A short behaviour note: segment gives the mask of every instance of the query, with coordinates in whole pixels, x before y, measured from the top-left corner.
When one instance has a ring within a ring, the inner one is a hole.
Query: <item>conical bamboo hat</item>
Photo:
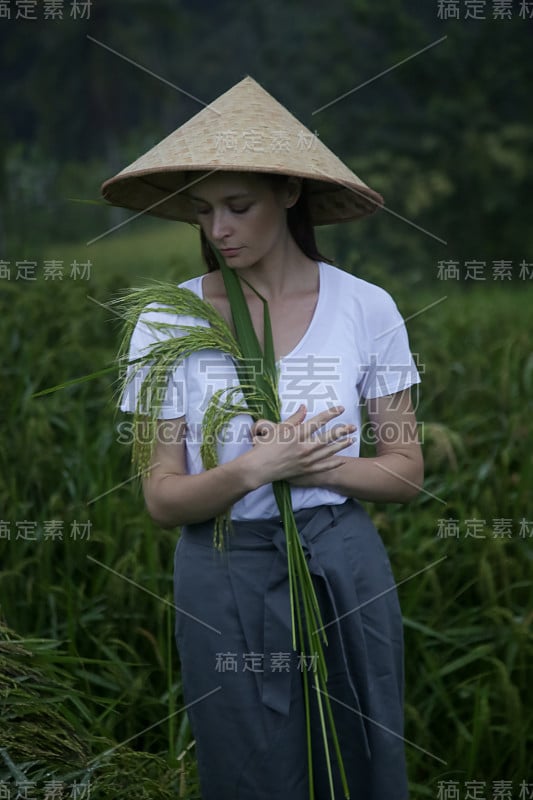
[[[195,223],[197,219],[191,204],[181,191],[191,183],[190,171],[247,171],[285,174],[306,179],[310,212],[313,225],[328,224],[356,219],[370,214],[383,204],[383,198],[364,183],[312,133],[253,79],[246,77],[120,172],[102,184],[101,193],[111,204],[145,212],[155,216]]]

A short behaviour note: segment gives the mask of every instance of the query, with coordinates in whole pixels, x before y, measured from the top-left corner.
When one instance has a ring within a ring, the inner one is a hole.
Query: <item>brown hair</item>
[[[289,230],[295,242],[303,253],[309,258],[315,261],[325,261],[329,263],[334,263],[319,252],[315,237],[314,229],[310,215],[307,197],[307,183],[303,178],[300,196],[295,204],[287,210],[287,222]],[[209,273],[219,269],[218,261],[209,241],[200,227],[200,236],[202,256],[208,268]],[[268,173],[263,175],[273,183],[274,188],[279,187],[280,183],[287,180],[288,176]]]

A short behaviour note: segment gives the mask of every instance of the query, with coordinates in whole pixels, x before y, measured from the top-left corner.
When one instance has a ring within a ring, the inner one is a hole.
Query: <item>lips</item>
[[[235,254],[240,251],[241,248],[228,248],[226,249],[221,249],[220,251],[223,255],[228,256],[234,255]]]

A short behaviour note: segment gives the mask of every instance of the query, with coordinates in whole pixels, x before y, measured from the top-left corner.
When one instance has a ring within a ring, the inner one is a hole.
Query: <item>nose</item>
[[[225,208],[215,208],[212,215],[211,234],[214,241],[221,241],[232,232],[229,216]]]

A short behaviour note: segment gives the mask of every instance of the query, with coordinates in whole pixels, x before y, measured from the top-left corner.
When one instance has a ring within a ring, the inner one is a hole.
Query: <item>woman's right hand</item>
[[[250,459],[251,468],[256,472],[260,485],[280,480],[287,480],[297,475],[310,474],[336,468],[345,462],[335,455],[353,443],[353,439],[344,437],[355,431],[355,426],[350,424],[339,424],[318,435],[313,435],[327,423],[345,411],[340,407],[334,407],[318,414],[304,423],[307,411],[305,406],[301,406],[298,410],[284,421],[277,423],[264,419],[256,421],[251,429],[254,448],[247,454]]]

